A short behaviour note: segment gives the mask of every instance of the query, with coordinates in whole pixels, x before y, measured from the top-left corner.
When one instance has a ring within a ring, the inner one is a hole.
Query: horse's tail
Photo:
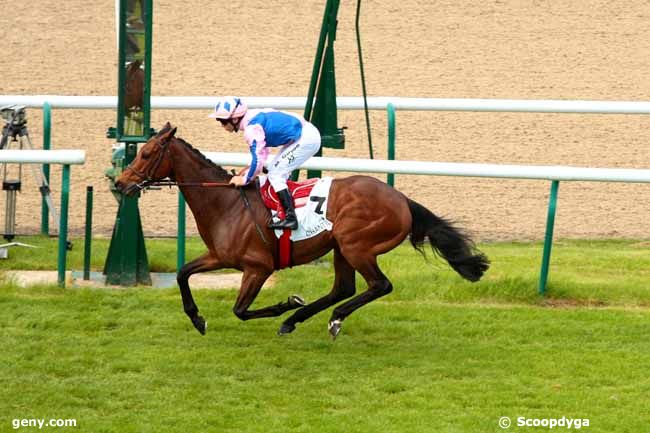
[[[450,265],[456,271],[464,278],[473,282],[478,281],[489,267],[489,260],[485,255],[476,249],[471,239],[450,222],[435,215],[425,207],[412,200],[407,199],[412,217],[412,224],[410,236],[410,241],[414,248],[424,254],[423,244],[427,237],[434,252],[442,256]]]

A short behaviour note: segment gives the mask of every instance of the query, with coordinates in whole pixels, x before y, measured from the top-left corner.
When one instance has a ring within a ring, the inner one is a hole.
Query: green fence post
[[[314,156],[322,156],[322,148],[328,147],[343,150],[345,139],[342,128],[338,128],[335,76],[334,43],[336,38],[337,16],[340,0],[327,0],[316,55],[303,117],[317,127],[321,135],[321,148]],[[321,177],[321,170],[307,170],[307,178]]]
[[[66,255],[67,253],[68,210],[70,183],[70,165],[63,165],[62,180],[60,214],[59,228],[58,251],[58,285],[63,288],[65,287]]]
[[[539,285],[539,295],[545,295],[549,269],[549,265],[553,238],[554,225],[559,181],[554,180],[552,182],[547,217],[547,221],[543,254]]]
[[[88,281],[90,278],[91,247],[92,239],[92,220],[93,198],[93,186],[87,186],[86,203],[86,216],[85,227],[84,250],[83,279]]]
[[[178,212],[177,235],[177,271],[178,273],[185,263],[186,230],[186,209],[184,197],[181,191],[179,189],[178,194]]]
[[[388,160],[395,160],[395,109],[392,103],[387,103],[388,129]],[[394,186],[394,174],[390,172],[387,176],[387,182],[389,186]]]
[[[51,107],[48,102],[44,102],[43,107],[43,149],[48,151],[51,147]],[[49,222],[48,205],[44,195],[42,196],[41,209],[41,234],[45,235],[49,235]],[[50,164],[43,164],[43,171],[44,177],[48,185],[50,180]]]

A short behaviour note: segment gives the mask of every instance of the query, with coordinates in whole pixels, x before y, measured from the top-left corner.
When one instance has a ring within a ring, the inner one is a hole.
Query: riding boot
[[[285,218],[277,223],[271,222],[268,227],[274,229],[281,230],[285,229],[296,230],[298,227],[298,223],[294,205],[293,199],[288,189],[284,189],[276,192],[281,204],[285,211]]]

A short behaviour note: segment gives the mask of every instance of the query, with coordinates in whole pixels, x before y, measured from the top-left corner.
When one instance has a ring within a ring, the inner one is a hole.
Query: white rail
[[[58,164],[62,165],[61,185],[61,198],[58,241],[57,278],[59,286],[65,287],[65,272],[67,256],[68,212],[70,188],[70,165],[77,165],[84,164],[85,160],[85,150],[32,150],[2,149],[0,152],[0,163],[33,164]],[[48,206],[52,206],[50,202]]]
[[[456,163],[413,161],[398,161],[370,159],[319,157],[312,157],[300,168],[312,170],[328,170],[350,172],[381,173],[475,177],[495,178],[531,179],[558,181],[592,181],[650,183],[650,169],[628,169],[594,168],[563,166],[534,166],[504,165],[473,163]],[[205,156],[216,164],[234,166],[245,166],[249,164],[251,159],[250,154],[243,153],[204,152]]]
[[[650,114],[650,102],[642,101],[555,100],[532,100],[448,98],[368,97],[368,108],[374,110],[385,110],[388,103],[392,103],[397,110],[442,111],[509,112],[572,113],[611,114]],[[43,107],[44,102],[48,102],[52,108],[67,109],[115,109],[117,105],[117,96],[77,96],[43,95],[28,96],[16,95],[0,95],[0,106],[15,104],[35,108]],[[176,97],[154,96],[151,100],[151,108],[156,109],[211,109],[217,96],[180,96]],[[306,101],[306,97],[245,97],[246,102],[253,108],[270,107],[281,109],[303,109]],[[337,97],[338,109],[351,110],[363,109],[363,99],[359,97]]]
[[[34,150],[28,149],[24,150],[10,149],[4,149],[0,151],[0,163],[13,163],[26,164],[30,163],[41,164],[50,164],[77,165],[85,163],[85,150]]]

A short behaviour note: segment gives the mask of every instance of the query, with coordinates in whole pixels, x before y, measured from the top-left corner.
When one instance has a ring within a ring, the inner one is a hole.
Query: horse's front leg
[[[268,317],[276,317],[290,310],[302,307],[306,303],[298,296],[290,296],[285,302],[281,302],[275,305],[255,310],[249,310],[250,305],[253,303],[264,283],[272,273],[265,270],[259,269],[251,270],[247,268],[244,272],[240,289],[233,311],[236,316],[242,320],[245,320]]]
[[[199,310],[194,301],[189,285],[189,278],[192,274],[219,269],[221,266],[217,258],[208,253],[184,265],[177,274],[177,280],[181,294],[184,310],[192,322],[195,328],[203,335],[206,333],[207,323],[203,317],[198,314]]]

